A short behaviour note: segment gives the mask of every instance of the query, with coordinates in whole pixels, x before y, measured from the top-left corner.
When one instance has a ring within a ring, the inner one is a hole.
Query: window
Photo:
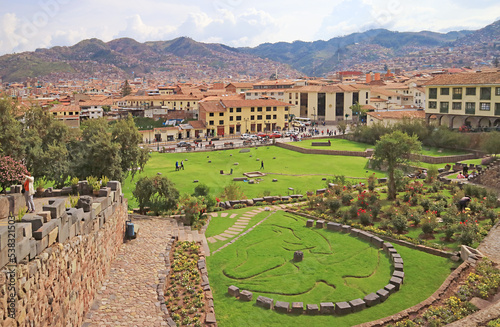
[[[429,109],[437,109],[437,102],[435,101],[429,101]]]
[[[239,113],[241,113],[242,108],[241,110],[241,108],[236,108],[236,112]]]
[[[480,100],[491,100],[491,87],[481,87],[480,90]]]
[[[277,111],[277,107],[273,107],[273,111]]]
[[[496,116],[500,116],[500,103],[495,103],[495,114]]]
[[[223,117],[224,115],[224,114],[222,111],[220,114],[219,112],[219,117]]]
[[[258,107],[257,110],[258,112],[262,112],[262,107]]]
[[[233,121],[233,118],[235,117],[231,116],[229,117],[229,121]]]
[[[429,88],[429,99],[437,99],[437,88]]]
[[[475,103],[473,102],[466,102],[465,107],[465,113],[468,114],[473,114],[471,115],[475,114]]]
[[[251,115],[250,118],[250,120],[255,120],[255,116],[253,115]]]
[[[258,115],[257,118],[257,120],[262,120],[262,115]]]
[[[469,96],[475,96],[476,94],[476,88],[474,87],[467,87],[466,90],[466,95]]]
[[[453,102],[452,105],[452,109],[455,110],[461,110],[462,108],[462,103],[460,102]]]
[[[285,107],[285,111],[288,111],[289,109],[289,107]]]
[[[480,110],[486,111],[490,111],[490,107],[491,105],[490,103],[482,102],[480,104]]]
[[[440,102],[440,113],[448,113],[449,107],[449,102]]]
[[[213,121],[209,121],[209,125],[214,125],[214,121],[212,120]]]
[[[292,99],[292,95],[293,94],[289,93],[289,99]]]
[[[462,99],[462,88],[453,88],[453,99]]]
[[[277,115],[273,115],[273,119],[277,119]]]
[[[288,119],[288,115],[286,113],[284,116],[285,121],[286,120]]]
[[[271,119],[271,115],[266,115],[266,119]]]
[[[233,113],[233,108],[230,108],[229,111],[231,113]]]
[[[266,111],[271,111],[271,107],[266,107]]]
[[[242,120],[241,116],[236,116],[236,121],[241,121]]]
[[[255,112],[255,108],[253,107],[251,107],[251,112]]]
[[[495,95],[500,96],[500,87],[496,87],[495,91]]]
[[[210,113],[209,114],[210,117],[214,117],[214,113],[212,112]]]
[[[219,120],[219,125],[224,125],[224,120]]]
[[[440,95],[449,95],[449,88],[441,88],[440,91]]]

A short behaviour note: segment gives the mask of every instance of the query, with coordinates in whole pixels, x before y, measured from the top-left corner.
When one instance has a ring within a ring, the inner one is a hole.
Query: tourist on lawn
[[[463,172],[459,172],[457,176],[457,179],[463,179],[466,177],[461,173]]]
[[[177,160],[175,166],[176,167],[176,171],[180,170],[179,169],[179,163]]]
[[[183,159],[180,164],[180,169],[184,170]]]
[[[262,159],[261,164],[261,168],[259,169],[264,169],[264,164]]]
[[[35,207],[33,199],[33,195],[35,194],[33,183],[34,185],[34,179],[28,171],[28,175],[22,175],[26,178],[23,184],[23,187],[26,204],[29,213],[34,213],[35,211]]]

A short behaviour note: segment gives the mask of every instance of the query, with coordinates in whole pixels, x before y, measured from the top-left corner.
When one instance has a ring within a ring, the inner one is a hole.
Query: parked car
[[[259,132],[257,135],[257,137],[263,138],[267,137],[267,134],[263,132]]]
[[[246,140],[250,138],[250,134],[245,133],[241,135],[241,139],[244,140]]]
[[[250,134],[248,139],[251,140],[257,140],[258,138],[258,136],[253,134]]]
[[[272,133],[267,136],[270,138],[281,138],[281,134],[279,133]]]
[[[189,147],[192,145],[188,142],[182,141],[178,143],[177,142],[177,147]]]

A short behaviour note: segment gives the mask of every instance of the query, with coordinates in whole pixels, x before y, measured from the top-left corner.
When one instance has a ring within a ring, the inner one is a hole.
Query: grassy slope
[[[339,301],[353,299],[383,287],[390,277],[390,267],[389,260],[385,255],[364,242],[343,234],[325,230],[305,229],[305,219],[278,212],[252,232],[222,251],[207,258],[211,284],[214,294],[218,322],[224,326],[298,326],[302,325],[321,326],[349,326],[383,317],[397,312],[413,305],[425,299],[436,290],[449,273],[452,263],[444,259],[402,247],[397,247],[405,261],[405,284],[399,292],[393,295],[384,303],[358,313],[343,317],[321,316],[296,316],[284,315],[256,307],[254,302],[244,303],[227,296],[227,287],[233,283],[243,289],[255,290],[254,299],[259,295],[269,296],[277,300],[290,301],[302,301],[306,304],[327,301]],[[305,260],[297,265],[299,270],[289,261],[296,249],[315,247],[304,251]],[[335,284],[338,288],[334,289],[323,283],[313,284],[320,280]],[[371,278],[342,278],[346,275],[369,276]],[[304,293],[300,295],[271,294],[272,292],[287,293]],[[263,272],[263,270],[275,267],[279,263],[281,267]],[[230,279],[227,275],[245,279]]]
[[[386,175],[374,170],[366,170],[367,158],[320,155],[308,155],[272,146],[268,147],[251,148],[249,153],[238,153],[240,149],[198,153],[175,153],[167,154],[153,153],[143,172],[135,177],[137,179],[144,175],[152,176],[160,172],[174,182],[181,193],[192,193],[197,184],[192,181],[196,180],[209,186],[212,195],[219,195],[224,188],[231,183],[234,177],[242,177],[244,172],[260,170],[260,162],[256,161],[257,157],[263,160],[265,166],[264,173],[274,173],[263,177],[263,181],[258,184],[251,184],[237,181],[248,198],[262,196],[267,192],[272,195],[287,195],[289,186],[294,188],[293,193],[303,193],[307,191],[325,187],[326,183],[321,179],[324,177],[328,178],[334,175],[341,175],[355,177],[364,177],[374,172],[378,178]],[[131,194],[135,184],[129,178],[125,181],[123,189],[131,207],[138,206]],[[185,170],[176,172],[174,162],[189,159],[184,164]],[[233,175],[219,175],[220,170],[229,173],[233,168]],[[278,174],[287,174],[303,176],[276,175]],[[279,182],[271,182],[275,178]],[[318,174],[311,176],[306,174]],[[234,165],[237,161],[238,165]]]

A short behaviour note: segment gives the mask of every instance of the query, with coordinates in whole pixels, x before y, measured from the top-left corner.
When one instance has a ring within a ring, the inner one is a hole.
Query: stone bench
[[[272,310],[274,306],[274,301],[273,299],[262,296],[259,296],[256,301],[256,305],[266,309],[270,309]]]
[[[314,146],[331,146],[331,142],[312,142],[311,145]]]
[[[335,304],[335,314],[338,315],[344,315],[352,312],[352,308],[350,304],[347,302],[338,302],[336,303]]]
[[[334,314],[335,305],[331,302],[322,302],[324,303],[320,303],[320,313],[323,314]]]
[[[290,303],[288,302],[281,301],[277,301],[275,305],[274,304],[274,309],[276,312],[283,313],[288,313],[290,305]]]
[[[303,302],[293,302],[291,308],[291,313],[294,314],[302,314],[304,310]]]

